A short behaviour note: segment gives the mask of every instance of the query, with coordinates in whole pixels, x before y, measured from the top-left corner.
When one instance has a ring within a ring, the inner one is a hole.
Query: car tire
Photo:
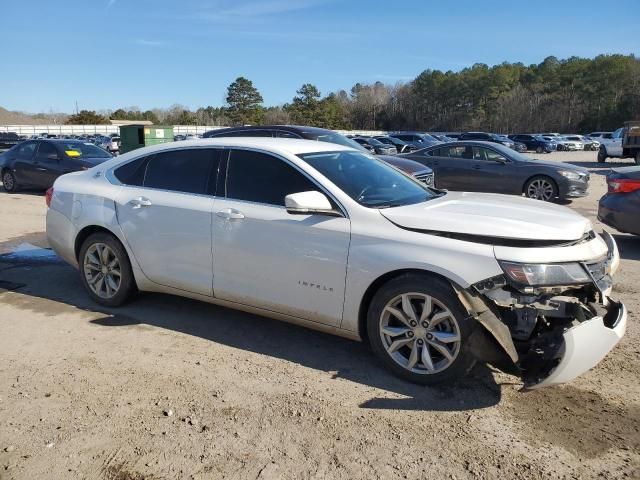
[[[19,187],[15,178],[15,175],[9,170],[5,170],[2,174],[2,178],[3,186],[6,192],[13,193],[18,191]]]
[[[117,307],[127,302],[137,290],[129,258],[124,248],[118,239],[109,233],[99,232],[89,236],[82,244],[78,258],[80,277],[82,283],[92,300],[101,305],[109,307]]]
[[[544,175],[539,175],[531,178],[527,181],[523,189],[524,193],[527,198],[545,201],[552,201],[557,197],[559,192],[557,184],[552,178]]]
[[[545,151],[544,150],[542,146],[538,146],[536,149],[536,153],[541,154]]]
[[[463,377],[474,366],[475,358],[469,349],[469,338],[473,330],[473,322],[459,300],[450,284],[441,278],[420,274],[405,274],[389,281],[380,288],[372,299],[367,315],[367,336],[372,349],[384,366],[398,376],[414,383],[428,385],[454,381]],[[424,309],[427,304],[432,306],[427,313]]]
[[[601,146],[598,151],[597,160],[600,163],[605,163],[607,158],[607,154],[606,149],[604,146]]]

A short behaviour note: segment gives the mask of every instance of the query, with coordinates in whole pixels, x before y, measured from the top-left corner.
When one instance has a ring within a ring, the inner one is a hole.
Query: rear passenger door
[[[42,141],[40,144],[34,159],[34,178],[35,184],[43,188],[49,188],[60,175],[67,172],[63,172],[63,165],[57,148],[50,142]]]
[[[34,158],[38,142],[34,141],[28,141],[21,144],[16,148],[15,153],[12,154],[14,175],[18,184],[23,185],[28,185],[32,186],[37,184],[37,177],[34,162]]]
[[[217,175],[223,150],[210,148],[189,148],[166,151],[126,164],[115,171],[114,175],[124,184],[117,201],[118,219],[126,240],[139,266],[148,279],[160,285],[212,297],[212,217]]]
[[[471,178],[472,174],[473,157],[472,147],[465,145],[439,148],[439,156],[434,158],[437,163],[437,168],[435,176],[436,183],[438,187],[457,191],[463,191],[472,190],[473,182]]]

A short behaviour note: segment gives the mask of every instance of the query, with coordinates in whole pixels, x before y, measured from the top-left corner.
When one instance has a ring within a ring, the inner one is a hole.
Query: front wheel
[[[101,232],[90,235],[83,243],[78,257],[79,262],[81,282],[91,297],[96,303],[110,307],[115,307],[123,304],[135,293],[136,287],[129,259],[125,250],[121,243],[111,234]]]
[[[541,154],[545,151],[544,150],[542,146],[538,146],[536,149],[536,153]]]
[[[602,146],[601,146],[598,151],[597,160],[599,163],[603,163],[606,162],[607,156],[606,148]]]
[[[415,274],[408,274],[396,278],[385,284],[375,295],[368,310],[367,323],[367,332],[372,349],[385,366],[397,375],[412,382],[427,385],[456,380],[464,376],[476,362],[469,349],[468,340],[472,330],[472,322],[450,285],[445,281],[431,276]]]
[[[636,165],[640,165],[640,151],[639,149],[636,153],[635,158],[635,163]]]
[[[543,176],[537,176],[530,179],[526,184],[524,188],[524,192],[527,197],[533,199],[545,201],[551,201],[558,196],[558,187],[554,180],[549,177]]]

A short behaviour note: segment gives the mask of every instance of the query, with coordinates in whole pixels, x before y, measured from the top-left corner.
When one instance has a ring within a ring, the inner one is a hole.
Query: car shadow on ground
[[[426,387],[409,383],[389,373],[380,365],[367,345],[259,316],[184,298],[161,294],[142,294],[126,306],[116,309],[101,308],[90,300],[79,281],[77,271],[58,260],[16,259],[6,255],[0,255],[0,294],[3,290],[13,290],[22,296],[13,306],[50,315],[52,309],[73,312],[76,308],[100,314],[98,318],[89,321],[96,326],[112,328],[125,328],[137,325],[149,325],[205,339],[212,342],[285,360],[309,368],[328,373],[332,378],[350,381],[378,389],[372,398],[360,404],[362,408],[437,411],[464,411],[490,407],[500,402],[502,389],[495,381],[490,368],[484,365],[477,365],[466,378],[455,384],[435,387]],[[5,295],[4,303],[11,302]]]

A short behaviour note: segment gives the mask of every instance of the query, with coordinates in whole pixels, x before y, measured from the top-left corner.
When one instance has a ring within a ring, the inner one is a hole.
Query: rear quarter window
[[[148,160],[152,157],[142,157],[144,158],[137,159],[127,163],[119,167],[114,170],[114,176],[122,183],[126,185],[137,186],[142,186],[143,184],[146,167]]]

